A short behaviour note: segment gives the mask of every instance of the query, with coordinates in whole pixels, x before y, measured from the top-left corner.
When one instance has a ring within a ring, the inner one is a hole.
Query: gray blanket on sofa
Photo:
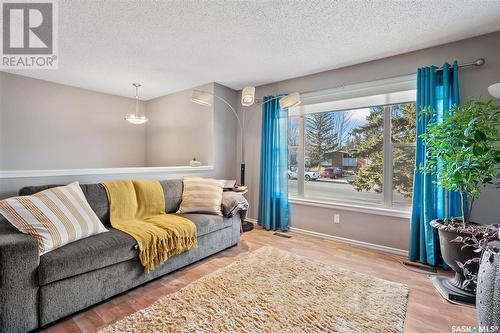
[[[224,216],[229,217],[233,216],[235,213],[240,212],[241,220],[245,220],[247,211],[249,206],[248,202],[244,196],[240,193],[232,191],[223,192],[222,199],[222,204],[223,212]]]

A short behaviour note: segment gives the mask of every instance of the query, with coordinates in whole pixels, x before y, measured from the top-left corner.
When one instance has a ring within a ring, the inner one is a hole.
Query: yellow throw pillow
[[[0,200],[0,213],[15,227],[21,232],[33,236],[38,242],[40,256],[64,245],[89,236],[108,231],[101,222],[89,205],[77,181],[68,185],[48,189],[29,196],[21,196]]]
[[[196,177],[184,177],[183,182],[183,189],[182,200],[178,213],[197,213],[214,214],[222,216],[221,207],[223,189],[225,182],[224,180],[208,179]]]

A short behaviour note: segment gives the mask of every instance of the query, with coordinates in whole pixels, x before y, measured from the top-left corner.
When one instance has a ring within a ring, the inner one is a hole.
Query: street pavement
[[[304,188],[304,198],[308,199],[346,203],[359,204],[373,206],[380,206],[382,203],[382,193],[377,193],[373,191],[356,191],[347,181],[340,179],[337,180],[321,179],[317,181],[305,181]],[[409,210],[411,207],[411,203],[410,199],[406,199],[397,193],[394,193],[393,198],[393,204],[395,209]],[[288,191],[291,196],[297,195],[297,180],[288,180],[289,187]]]

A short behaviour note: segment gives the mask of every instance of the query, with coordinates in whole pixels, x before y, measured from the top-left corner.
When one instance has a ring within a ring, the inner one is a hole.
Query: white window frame
[[[382,80],[374,81],[303,94],[301,95],[302,105],[289,109],[289,117],[298,117],[299,137],[299,143],[297,151],[297,195],[289,195],[291,203],[319,202],[319,201],[304,199],[305,169],[305,128],[304,115],[322,112],[340,112],[355,109],[377,106],[384,106],[415,102],[416,96],[416,75],[411,75]],[[391,110],[387,107],[384,111],[383,162],[383,178],[382,201],[380,206],[369,205],[363,206],[362,202],[355,202],[351,203],[332,201],[328,201],[334,206],[339,205],[357,207],[365,207],[369,210],[398,211],[405,212],[409,210],[393,206],[393,148],[416,147],[416,143],[392,143],[391,116]]]

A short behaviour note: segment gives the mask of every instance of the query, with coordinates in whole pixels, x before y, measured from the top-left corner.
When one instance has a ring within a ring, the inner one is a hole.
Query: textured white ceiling
[[[222,0],[128,1],[109,0],[105,1],[59,0],[59,70],[17,71],[13,73],[118,95],[133,96],[132,81],[144,84],[140,92],[144,100],[214,81],[239,90],[246,85],[258,85],[385,57],[500,30],[500,0],[368,0],[292,1],[278,0],[226,1]]]

